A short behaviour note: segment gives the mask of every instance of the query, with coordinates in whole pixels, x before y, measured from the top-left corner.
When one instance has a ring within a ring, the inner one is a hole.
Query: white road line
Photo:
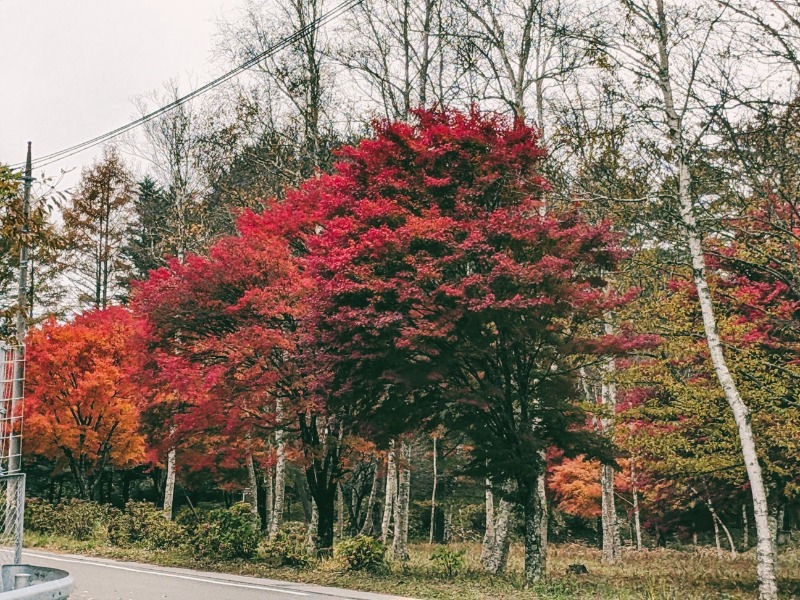
[[[301,592],[258,585],[237,583],[199,577],[190,576],[158,571],[128,567],[123,566],[77,559],[57,558],[47,555],[41,555],[24,551],[23,554],[25,555],[52,561],[82,564],[126,571],[194,581],[214,584],[223,586],[252,589],[275,592],[292,595],[303,596],[307,596],[310,594]]]

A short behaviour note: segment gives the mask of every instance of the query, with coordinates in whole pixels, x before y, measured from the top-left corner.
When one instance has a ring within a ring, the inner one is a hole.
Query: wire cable
[[[268,48],[252,57],[240,65],[183,96],[147,114],[113,130],[80,143],[40,157],[34,163],[34,167],[40,168],[70,157],[83,151],[108,141],[142,125],[215,88],[242,73],[301,39],[307,34],[317,30],[326,23],[347,12],[364,0],[344,0],[343,2],[285,38],[281,39]],[[21,168],[25,163],[19,163],[9,166],[13,169]]]

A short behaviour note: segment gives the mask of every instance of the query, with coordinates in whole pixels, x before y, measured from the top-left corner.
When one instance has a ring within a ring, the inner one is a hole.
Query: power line
[[[280,40],[268,48],[254,56],[235,68],[199,87],[187,94],[127,124],[83,142],[38,158],[34,165],[39,168],[70,157],[85,150],[108,141],[162,115],[228,81],[299,40],[304,36],[318,29],[326,23],[347,12],[359,4],[363,0],[345,0],[334,8],[320,16],[292,34]],[[19,163],[10,166],[14,169],[22,167],[25,163]]]

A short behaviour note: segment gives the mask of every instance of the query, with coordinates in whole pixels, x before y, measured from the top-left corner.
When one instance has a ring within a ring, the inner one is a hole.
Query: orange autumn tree
[[[108,467],[127,468],[144,461],[145,445],[139,426],[139,392],[132,375],[136,366],[137,354],[133,349],[136,330],[135,321],[128,311],[119,306],[102,310],[91,311],[78,316],[71,322],[61,324],[52,319],[30,333],[27,340],[26,421],[25,449],[27,453],[42,456],[56,461],[56,470],[70,470],[80,497],[90,499],[103,471]]]
[[[554,498],[557,509],[569,515],[586,519],[601,518],[601,487],[600,480],[601,462],[580,455],[574,458],[565,457],[549,469],[548,486],[550,492]],[[615,474],[615,490],[618,495],[627,493],[631,490],[630,475],[630,464],[628,459],[618,459],[617,463],[620,467],[620,471]]]

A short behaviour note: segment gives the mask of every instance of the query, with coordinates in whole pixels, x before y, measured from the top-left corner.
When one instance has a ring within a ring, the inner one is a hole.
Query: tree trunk
[[[337,513],[336,522],[337,526],[335,532],[336,532],[335,539],[338,541],[342,540],[344,536],[344,500],[343,495],[344,495],[341,483],[336,486],[336,503]]]
[[[277,404],[276,411],[277,417],[279,421],[279,426],[275,433],[276,451],[275,479],[274,494],[274,502],[270,520],[269,539],[274,539],[278,532],[282,523],[283,517],[285,497],[286,451],[284,436],[284,432],[280,426],[280,421],[282,421],[282,404],[280,399]]]
[[[435,524],[436,504],[436,498],[437,482],[438,478],[437,473],[437,439],[434,435],[433,440],[433,478],[432,487],[431,506],[430,521],[429,540],[429,544],[433,544]]]
[[[496,509],[496,516],[493,520],[492,531],[493,532],[485,558],[482,556],[481,562],[485,570],[492,575],[496,575],[505,571],[510,547],[511,531],[512,504],[502,497]]]
[[[719,531],[719,526],[721,526],[728,540],[731,552],[731,556],[733,559],[736,555],[735,545],[729,530],[728,529],[717,513],[714,507],[710,496],[706,496],[706,502],[711,514],[714,525],[716,542],[718,554],[721,558],[721,549]]]
[[[540,553],[542,566],[541,567],[542,577],[546,572],[546,561],[548,542],[548,507],[546,493],[546,472],[545,468],[546,462],[545,450],[541,450],[540,456],[543,466],[543,470],[539,476],[537,483],[538,515],[538,521],[537,526],[540,536]]]
[[[524,581],[526,586],[538,582],[544,577],[546,570],[546,548],[543,544],[544,536],[542,529],[543,524],[546,524],[546,517],[542,517],[546,509],[542,506],[538,483],[543,479],[540,477],[530,483],[523,490],[522,506],[524,517]]]
[[[609,465],[602,465],[601,473],[602,557],[603,562],[613,565],[619,557],[620,547],[618,520],[616,510],[614,490],[614,481],[615,473],[613,467]],[[615,363],[613,359],[609,359],[604,366],[603,380],[601,384],[601,402],[610,414],[601,418],[601,427],[604,434],[610,438],[613,434],[613,420],[616,407],[616,387],[612,379],[615,371]],[[611,323],[607,322],[603,324],[605,335],[613,335],[614,331]]]
[[[319,518],[316,502],[311,497],[311,517],[308,526],[306,542],[307,550],[309,554],[315,554],[317,549],[316,534],[318,526]]]
[[[640,514],[638,496],[638,490],[636,484],[634,465],[634,461],[631,459],[631,474],[632,490],[633,502],[634,524],[636,540],[636,547],[639,552],[642,550],[642,540],[640,520]]]
[[[342,439],[344,433],[342,426],[327,417],[320,419],[318,415],[311,413],[297,414],[301,438],[307,463],[305,469],[306,480],[317,509],[317,534],[316,545],[319,556],[329,555],[332,550],[334,532],[336,488],[341,473],[339,464]]]
[[[747,505],[742,503],[743,536],[742,547],[742,551],[745,552],[749,549],[749,527],[747,511]]]
[[[452,508],[448,507],[445,511],[443,517],[443,523],[442,540],[443,544],[449,544],[452,539]]]
[[[716,515],[716,518],[723,530],[729,543],[731,558],[735,558],[737,554],[732,536],[728,528],[727,527],[718,515]]]
[[[130,493],[131,477],[130,472],[126,471],[123,475],[122,484],[122,498],[123,508],[129,502],[130,498]]]
[[[374,510],[377,500],[377,491],[379,480],[379,471],[378,464],[375,463],[372,483],[366,509],[364,522],[359,532],[359,535],[368,536],[372,535],[374,527]]]
[[[485,498],[485,532],[483,540],[480,558],[480,562],[488,571],[487,561],[491,555],[495,540],[494,515],[494,499],[491,485],[491,481],[487,477],[486,481]]]
[[[296,472],[293,479],[295,494],[297,496],[303,511],[303,521],[307,524],[311,521],[312,509],[311,497],[306,478],[302,476],[300,472]]]
[[[399,474],[394,516],[395,524],[393,543],[393,556],[395,560],[408,560],[408,536],[410,493],[410,475],[411,448],[410,443],[403,441],[400,447],[400,458],[398,468]]]
[[[601,468],[601,502],[602,548],[602,561],[609,564],[614,564],[619,556],[619,544],[618,527],[614,494],[614,470],[612,466],[603,464]]]
[[[271,527],[274,503],[273,486],[273,470],[271,466],[268,466],[265,471],[264,481],[265,497],[265,513],[264,528],[268,533]]]
[[[731,409],[738,428],[743,457],[746,467],[752,495],[757,537],[757,572],[759,583],[759,596],[761,600],[777,600],[776,554],[770,533],[767,496],[750,420],[750,412],[740,396],[735,382],[729,370],[717,329],[712,298],[707,280],[705,260],[696,223],[689,189],[690,181],[688,166],[680,162],[681,212],[686,229],[694,274],[694,278],[702,313],[707,342],[716,374]]]
[[[114,470],[113,466],[109,467],[108,476],[106,482],[106,495],[109,503],[113,502],[113,488],[114,474]]]
[[[258,483],[256,475],[254,459],[251,452],[246,452],[246,460],[248,476],[248,487],[245,493],[244,501],[250,503],[254,523],[257,529],[260,529],[260,519],[258,509]]]
[[[388,540],[389,530],[393,513],[396,494],[397,472],[395,458],[394,441],[391,441],[387,457],[386,488],[385,494],[384,509],[381,528],[381,542],[385,544]]]
[[[732,412],[738,429],[741,447],[752,495],[757,537],[757,574],[760,600],[777,600],[778,596],[776,573],[776,554],[770,533],[767,495],[750,420],[750,412],[740,395],[736,384],[728,368],[722,343],[718,333],[713,301],[708,284],[705,259],[691,195],[691,176],[683,136],[683,127],[673,94],[669,58],[667,21],[663,0],[656,0],[659,65],[658,74],[671,141],[674,145],[678,171],[678,199],[693,271],[693,278],[701,310],[706,339],[715,373]]]
[[[316,502],[317,512],[316,547],[318,556],[329,556],[332,552],[334,540],[334,527],[336,514],[335,513],[336,487],[334,486],[331,490],[320,499],[319,497],[315,498]]]
[[[176,449],[173,445],[168,451],[166,475],[164,490],[164,502],[163,511],[166,518],[171,520],[173,515],[174,494],[175,484]]]

